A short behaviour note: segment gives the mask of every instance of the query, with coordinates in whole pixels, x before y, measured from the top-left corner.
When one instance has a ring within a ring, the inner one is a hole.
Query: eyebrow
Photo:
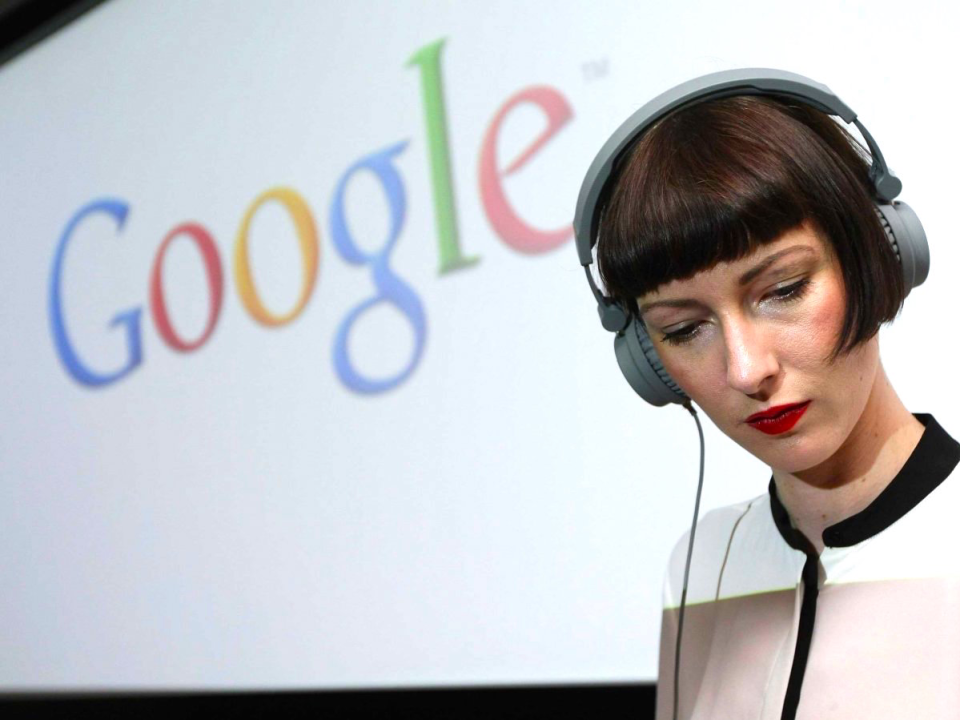
[[[816,251],[810,245],[795,245],[769,255],[753,267],[742,274],[738,280],[738,285],[742,287],[749,283],[768,269],[779,260],[785,256],[796,253],[798,251],[815,255]],[[677,299],[673,300],[661,300],[643,304],[639,309],[641,314],[654,308],[659,307],[682,308],[693,308],[702,306],[700,302],[690,299]]]

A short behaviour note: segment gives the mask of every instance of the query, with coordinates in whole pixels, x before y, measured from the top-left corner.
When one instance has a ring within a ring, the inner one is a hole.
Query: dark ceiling
[[[0,0],[0,63],[5,62],[104,0]]]

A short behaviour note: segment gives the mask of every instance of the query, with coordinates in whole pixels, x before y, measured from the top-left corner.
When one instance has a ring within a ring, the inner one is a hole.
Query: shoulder
[[[715,600],[719,581],[735,539],[761,535],[769,539],[770,528],[777,532],[772,522],[768,494],[764,494],[751,499],[711,510],[703,515],[696,527],[687,598],[688,604]],[[671,553],[664,590],[664,607],[679,607],[690,537],[689,529],[676,542]]]

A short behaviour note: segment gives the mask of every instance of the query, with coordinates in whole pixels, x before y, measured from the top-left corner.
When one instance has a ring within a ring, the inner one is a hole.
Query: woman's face
[[[840,268],[829,246],[822,241],[811,225],[805,223],[739,261],[720,264],[687,280],[673,281],[638,299],[644,322],[667,371],[725,434],[773,468],[792,473],[812,468],[833,456],[849,436],[865,408],[880,363],[877,336],[831,363],[828,359],[842,325],[845,308],[845,293]],[[757,421],[752,415],[781,406],[794,406],[775,417]]]

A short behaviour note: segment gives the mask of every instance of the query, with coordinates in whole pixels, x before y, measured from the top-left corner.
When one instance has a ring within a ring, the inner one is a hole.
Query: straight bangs
[[[721,262],[738,260],[801,223],[809,210],[792,159],[795,145],[775,132],[766,137],[746,127],[742,113],[727,111],[716,103],[677,112],[650,129],[633,150],[621,172],[601,220],[598,250],[599,272],[610,295],[633,300],[672,280],[686,279]]]

